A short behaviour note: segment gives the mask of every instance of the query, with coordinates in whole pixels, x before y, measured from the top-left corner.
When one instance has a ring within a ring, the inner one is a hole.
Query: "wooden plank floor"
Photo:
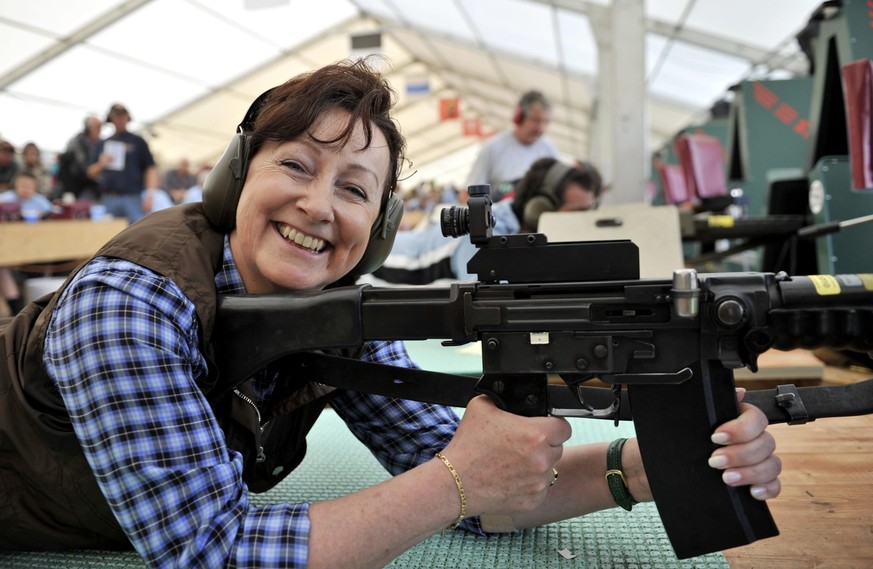
[[[762,540],[746,546],[725,551],[724,555],[732,569],[796,569],[813,568],[836,569],[865,569],[873,567],[873,415],[856,417],[822,419],[803,425],[776,425],[769,427],[777,441],[777,454],[783,459],[782,494],[768,503],[781,533],[778,537]],[[827,368],[824,384],[842,383],[871,377],[870,371],[854,373]]]

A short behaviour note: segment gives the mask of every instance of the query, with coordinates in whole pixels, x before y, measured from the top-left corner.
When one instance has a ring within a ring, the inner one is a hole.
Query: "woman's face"
[[[321,144],[312,139],[333,140],[346,126],[349,114],[345,111],[334,110],[324,114],[311,128],[312,137],[306,136],[289,142],[270,142],[264,145],[251,160],[236,216],[236,227],[230,235],[231,249],[248,293],[257,294],[295,290],[317,290],[337,280],[355,267],[366,249],[371,229],[378,215],[390,162],[386,139],[379,129],[374,129],[371,144],[366,149],[362,124],[358,123],[345,146]]]

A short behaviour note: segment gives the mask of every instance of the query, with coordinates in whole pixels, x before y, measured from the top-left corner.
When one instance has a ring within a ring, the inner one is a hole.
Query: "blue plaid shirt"
[[[243,457],[226,447],[224,436],[196,382],[207,377],[207,362],[198,349],[199,329],[194,305],[172,281],[139,266],[119,259],[97,258],[84,267],[64,292],[51,321],[45,347],[44,362],[65,403],[84,453],[112,510],[139,554],[153,567],[304,567],[307,562],[310,524],[307,503],[253,506],[242,478]],[[330,403],[391,474],[397,474],[429,460],[450,441],[459,420],[450,408],[340,390]],[[401,342],[375,342],[368,345],[364,359],[401,366],[413,366]],[[223,269],[215,276],[219,294],[241,294],[245,290],[225,239]],[[259,405],[270,396],[274,379],[259,377],[253,384]],[[480,531],[476,520],[469,520],[468,528]]]

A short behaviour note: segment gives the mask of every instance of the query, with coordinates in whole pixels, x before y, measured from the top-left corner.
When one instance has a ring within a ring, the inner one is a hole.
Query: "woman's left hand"
[[[746,390],[737,390],[740,413],[737,418],[718,427],[712,435],[713,442],[723,446],[714,451],[709,460],[710,466],[723,470],[722,479],[730,486],[749,485],[751,494],[755,499],[764,500],[776,497],[781,492],[781,484],[778,477],[781,471],[781,460],[774,453],[776,447],[774,438],[766,429],[768,421],[762,411],[753,405],[741,402]]]

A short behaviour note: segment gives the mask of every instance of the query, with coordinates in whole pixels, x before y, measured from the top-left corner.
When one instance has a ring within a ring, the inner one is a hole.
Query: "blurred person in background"
[[[466,186],[484,184],[490,184],[492,189],[492,199],[496,202],[512,192],[515,184],[537,159],[545,157],[558,158],[558,152],[554,144],[544,136],[551,117],[551,105],[540,91],[527,91],[520,99],[515,109],[512,119],[513,127],[497,134],[483,143],[482,147],[467,178]]]
[[[0,140],[0,191],[12,189],[15,177],[21,169],[15,155],[15,147],[9,142],[5,140]]]
[[[102,202],[106,206],[107,212],[118,218],[127,218],[131,224],[145,216],[142,205],[142,191],[159,187],[156,164],[148,144],[142,137],[129,131],[128,125],[132,118],[125,106],[117,102],[111,106],[105,121],[113,124],[115,131],[112,135],[98,143],[92,163],[88,169],[88,176],[99,181]]]
[[[52,181],[52,177],[48,169],[43,162],[41,150],[35,142],[27,142],[22,150],[22,154],[21,171],[31,175],[37,180],[37,192],[50,200],[60,196],[55,195]]]
[[[197,181],[196,175],[190,171],[189,159],[183,157],[178,162],[175,168],[167,171],[164,176],[163,189],[168,192],[174,203],[181,203],[188,189],[195,185]]]
[[[88,115],[84,121],[83,129],[69,140],[65,149],[59,158],[58,181],[61,193],[72,193],[78,200],[97,201],[99,197],[99,183],[94,179],[88,176],[88,168],[92,162],[92,156],[96,155],[101,133],[103,121],[96,115]]]
[[[43,218],[52,213],[52,204],[48,198],[38,192],[38,181],[34,175],[29,172],[22,171],[16,176],[14,184],[14,189],[0,193],[0,202],[17,202],[20,206],[21,214],[24,219],[30,221]]]

